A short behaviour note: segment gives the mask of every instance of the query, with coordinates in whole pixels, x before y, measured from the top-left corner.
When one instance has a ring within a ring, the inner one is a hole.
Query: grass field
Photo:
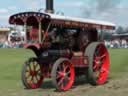
[[[25,60],[30,57],[35,55],[29,50],[19,49],[0,49],[0,96],[111,96],[115,95],[118,96],[127,96],[128,92],[128,83],[127,85],[128,79],[128,49],[109,49],[111,61],[110,76],[109,82],[106,84],[102,86],[99,86],[95,87],[85,83],[83,84],[79,84],[74,88],[66,92],[55,92],[55,88],[52,86],[51,82],[46,81],[43,87],[39,89],[33,90],[28,90],[23,88],[21,81],[21,72],[22,66]]]

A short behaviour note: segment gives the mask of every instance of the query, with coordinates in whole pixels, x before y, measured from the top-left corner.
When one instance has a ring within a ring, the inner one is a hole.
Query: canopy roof
[[[9,23],[12,24],[24,25],[25,21],[28,25],[38,26],[38,23],[41,22],[44,24],[44,21],[51,21],[51,24],[56,25],[63,26],[76,27],[80,27],[84,28],[86,27],[104,29],[115,29],[115,24],[109,22],[94,20],[91,19],[77,18],[65,16],[57,15],[47,13],[33,12],[22,12],[24,13],[19,13],[11,16],[9,19]]]
[[[38,26],[39,21],[42,21],[44,19],[45,20],[50,19],[50,16],[48,14],[36,12],[23,12],[21,13],[15,14],[11,16],[10,15],[9,22],[11,24],[24,25],[26,22],[28,26],[29,25],[32,25],[35,26],[33,25]]]

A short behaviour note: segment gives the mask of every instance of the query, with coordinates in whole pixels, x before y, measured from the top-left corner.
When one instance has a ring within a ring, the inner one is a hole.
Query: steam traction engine
[[[74,82],[75,77],[82,75],[86,75],[87,78],[90,84],[95,85],[99,85],[103,84],[107,81],[109,70],[109,54],[106,48],[101,40],[101,36],[98,31],[102,32],[102,30],[114,30],[115,26],[114,24],[107,22],[92,20],[88,19],[76,18],[64,16],[56,15],[48,13],[36,12],[22,12],[24,13],[20,13],[12,15],[9,20],[10,24],[19,25],[24,26],[24,30],[26,31],[26,42],[23,47],[33,50],[33,51],[36,55],[36,57],[32,57],[27,60],[23,66],[22,73],[22,80],[25,87],[28,88],[33,89],[38,88],[42,85],[43,79],[52,77],[52,81],[55,87],[60,91],[65,91],[71,88]]]

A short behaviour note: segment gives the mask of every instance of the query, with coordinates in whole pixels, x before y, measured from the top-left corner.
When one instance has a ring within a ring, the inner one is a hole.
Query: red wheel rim
[[[64,63],[59,64],[58,69],[57,67],[56,78],[58,89],[65,91],[71,88],[72,85],[74,81],[74,69],[73,65],[69,62],[67,61],[62,62]]]
[[[98,45],[95,51],[93,61],[93,69],[94,75],[96,79],[96,83],[99,84],[104,84],[106,81],[108,76],[109,68],[109,55],[107,50],[105,46],[101,44],[99,45]]]
[[[28,65],[27,63],[26,74],[25,72],[26,82],[29,84],[30,88],[35,89],[39,87],[40,87],[40,86],[42,83],[43,77],[41,73],[42,73],[41,70],[41,66],[36,62],[38,61],[31,61]]]

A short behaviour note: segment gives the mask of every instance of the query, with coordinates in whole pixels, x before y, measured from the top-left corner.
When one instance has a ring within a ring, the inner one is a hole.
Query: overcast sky
[[[64,12],[65,15],[77,17],[88,18],[96,19],[100,20],[104,20],[112,22],[118,25],[128,26],[128,0],[54,0],[55,12],[60,11]],[[8,25],[8,19],[10,15],[21,12],[26,11],[39,11],[37,10],[41,8],[45,9],[45,0],[1,0],[0,7],[0,26],[4,26]]]

